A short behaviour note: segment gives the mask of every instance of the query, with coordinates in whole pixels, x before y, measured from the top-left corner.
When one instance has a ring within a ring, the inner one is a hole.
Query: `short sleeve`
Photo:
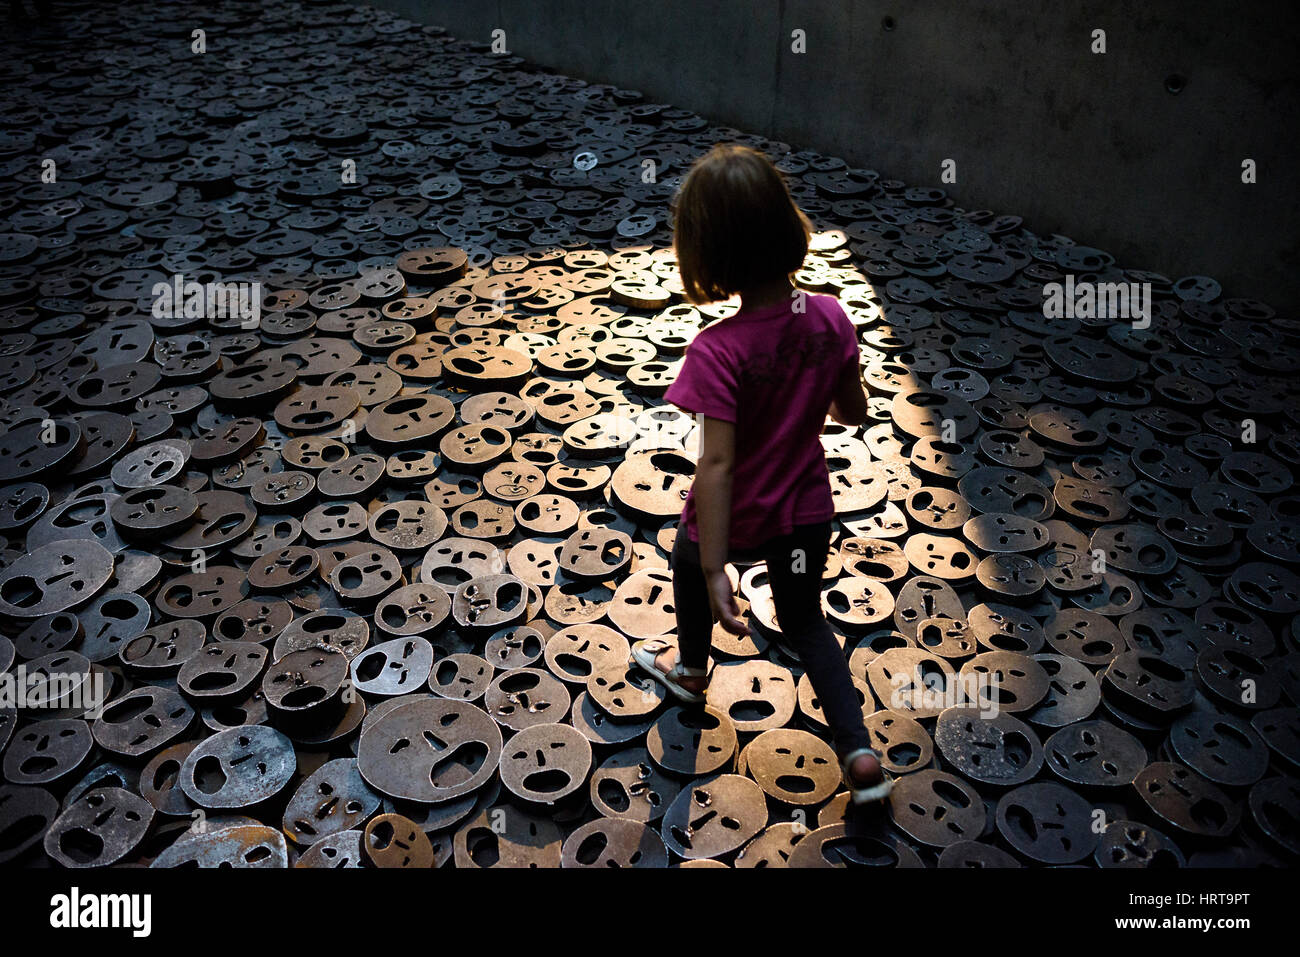
[[[737,419],[737,379],[733,369],[706,339],[697,338],[688,348],[675,380],[664,395],[666,399],[683,410],[734,423]]]

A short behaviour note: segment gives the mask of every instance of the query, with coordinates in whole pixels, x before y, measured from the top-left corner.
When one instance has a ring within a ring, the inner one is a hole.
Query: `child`
[[[796,291],[790,280],[807,255],[810,225],[765,155],[740,145],[719,145],[696,162],[681,185],[676,212],[675,247],[686,296],[698,304],[741,296],[740,312],[699,332],[665,398],[699,417],[699,452],[695,480],[686,501],[671,558],[678,648],[662,638],[636,642],[633,659],[685,703],[703,703],[713,621],[735,634],[747,634],[724,567],[727,560],[766,561],[777,617],[786,646],[799,655],[826,717],[855,804],[884,798],[892,785],[871,747],[847,663],[823,615],[819,597],[834,511],[821,434],[828,412],[844,425],[859,426],[868,419],[855,329],[835,298]]]

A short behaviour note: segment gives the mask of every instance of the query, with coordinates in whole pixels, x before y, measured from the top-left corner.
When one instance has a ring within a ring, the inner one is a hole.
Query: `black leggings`
[[[840,755],[871,745],[844,653],[838,645],[821,609],[821,582],[831,534],[830,522],[798,526],[789,534],[776,537],[743,554],[744,560],[765,561],[784,646],[799,656],[822,709]],[[680,661],[683,667],[706,668],[714,622],[697,542],[691,541],[684,528],[679,528],[671,558]]]

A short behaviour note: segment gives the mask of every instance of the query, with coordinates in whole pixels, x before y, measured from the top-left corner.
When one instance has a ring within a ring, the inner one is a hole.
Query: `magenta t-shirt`
[[[664,397],[683,410],[735,423],[735,447],[729,547],[748,550],[773,536],[789,533],[794,526],[828,520],[835,515],[824,451],[819,438],[838,380],[846,365],[860,362],[855,328],[835,297],[807,294],[804,313],[794,312],[793,301],[729,317],[701,330],[688,349],[677,377]],[[691,540],[698,541],[693,486],[680,517]]]

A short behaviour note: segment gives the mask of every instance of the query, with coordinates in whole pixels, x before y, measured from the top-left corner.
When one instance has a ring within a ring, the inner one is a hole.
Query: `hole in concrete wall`
[[[1186,77],[1181,74],[1173,73],[1166,77],[1165,83],[1165,87],[1169,93],[1176,95],[1182,92],[1186,85]]]
[[[896,26],[896,22],[892,16],[885,16],[881,22],[882,29],[885,31],[893,31]]]

